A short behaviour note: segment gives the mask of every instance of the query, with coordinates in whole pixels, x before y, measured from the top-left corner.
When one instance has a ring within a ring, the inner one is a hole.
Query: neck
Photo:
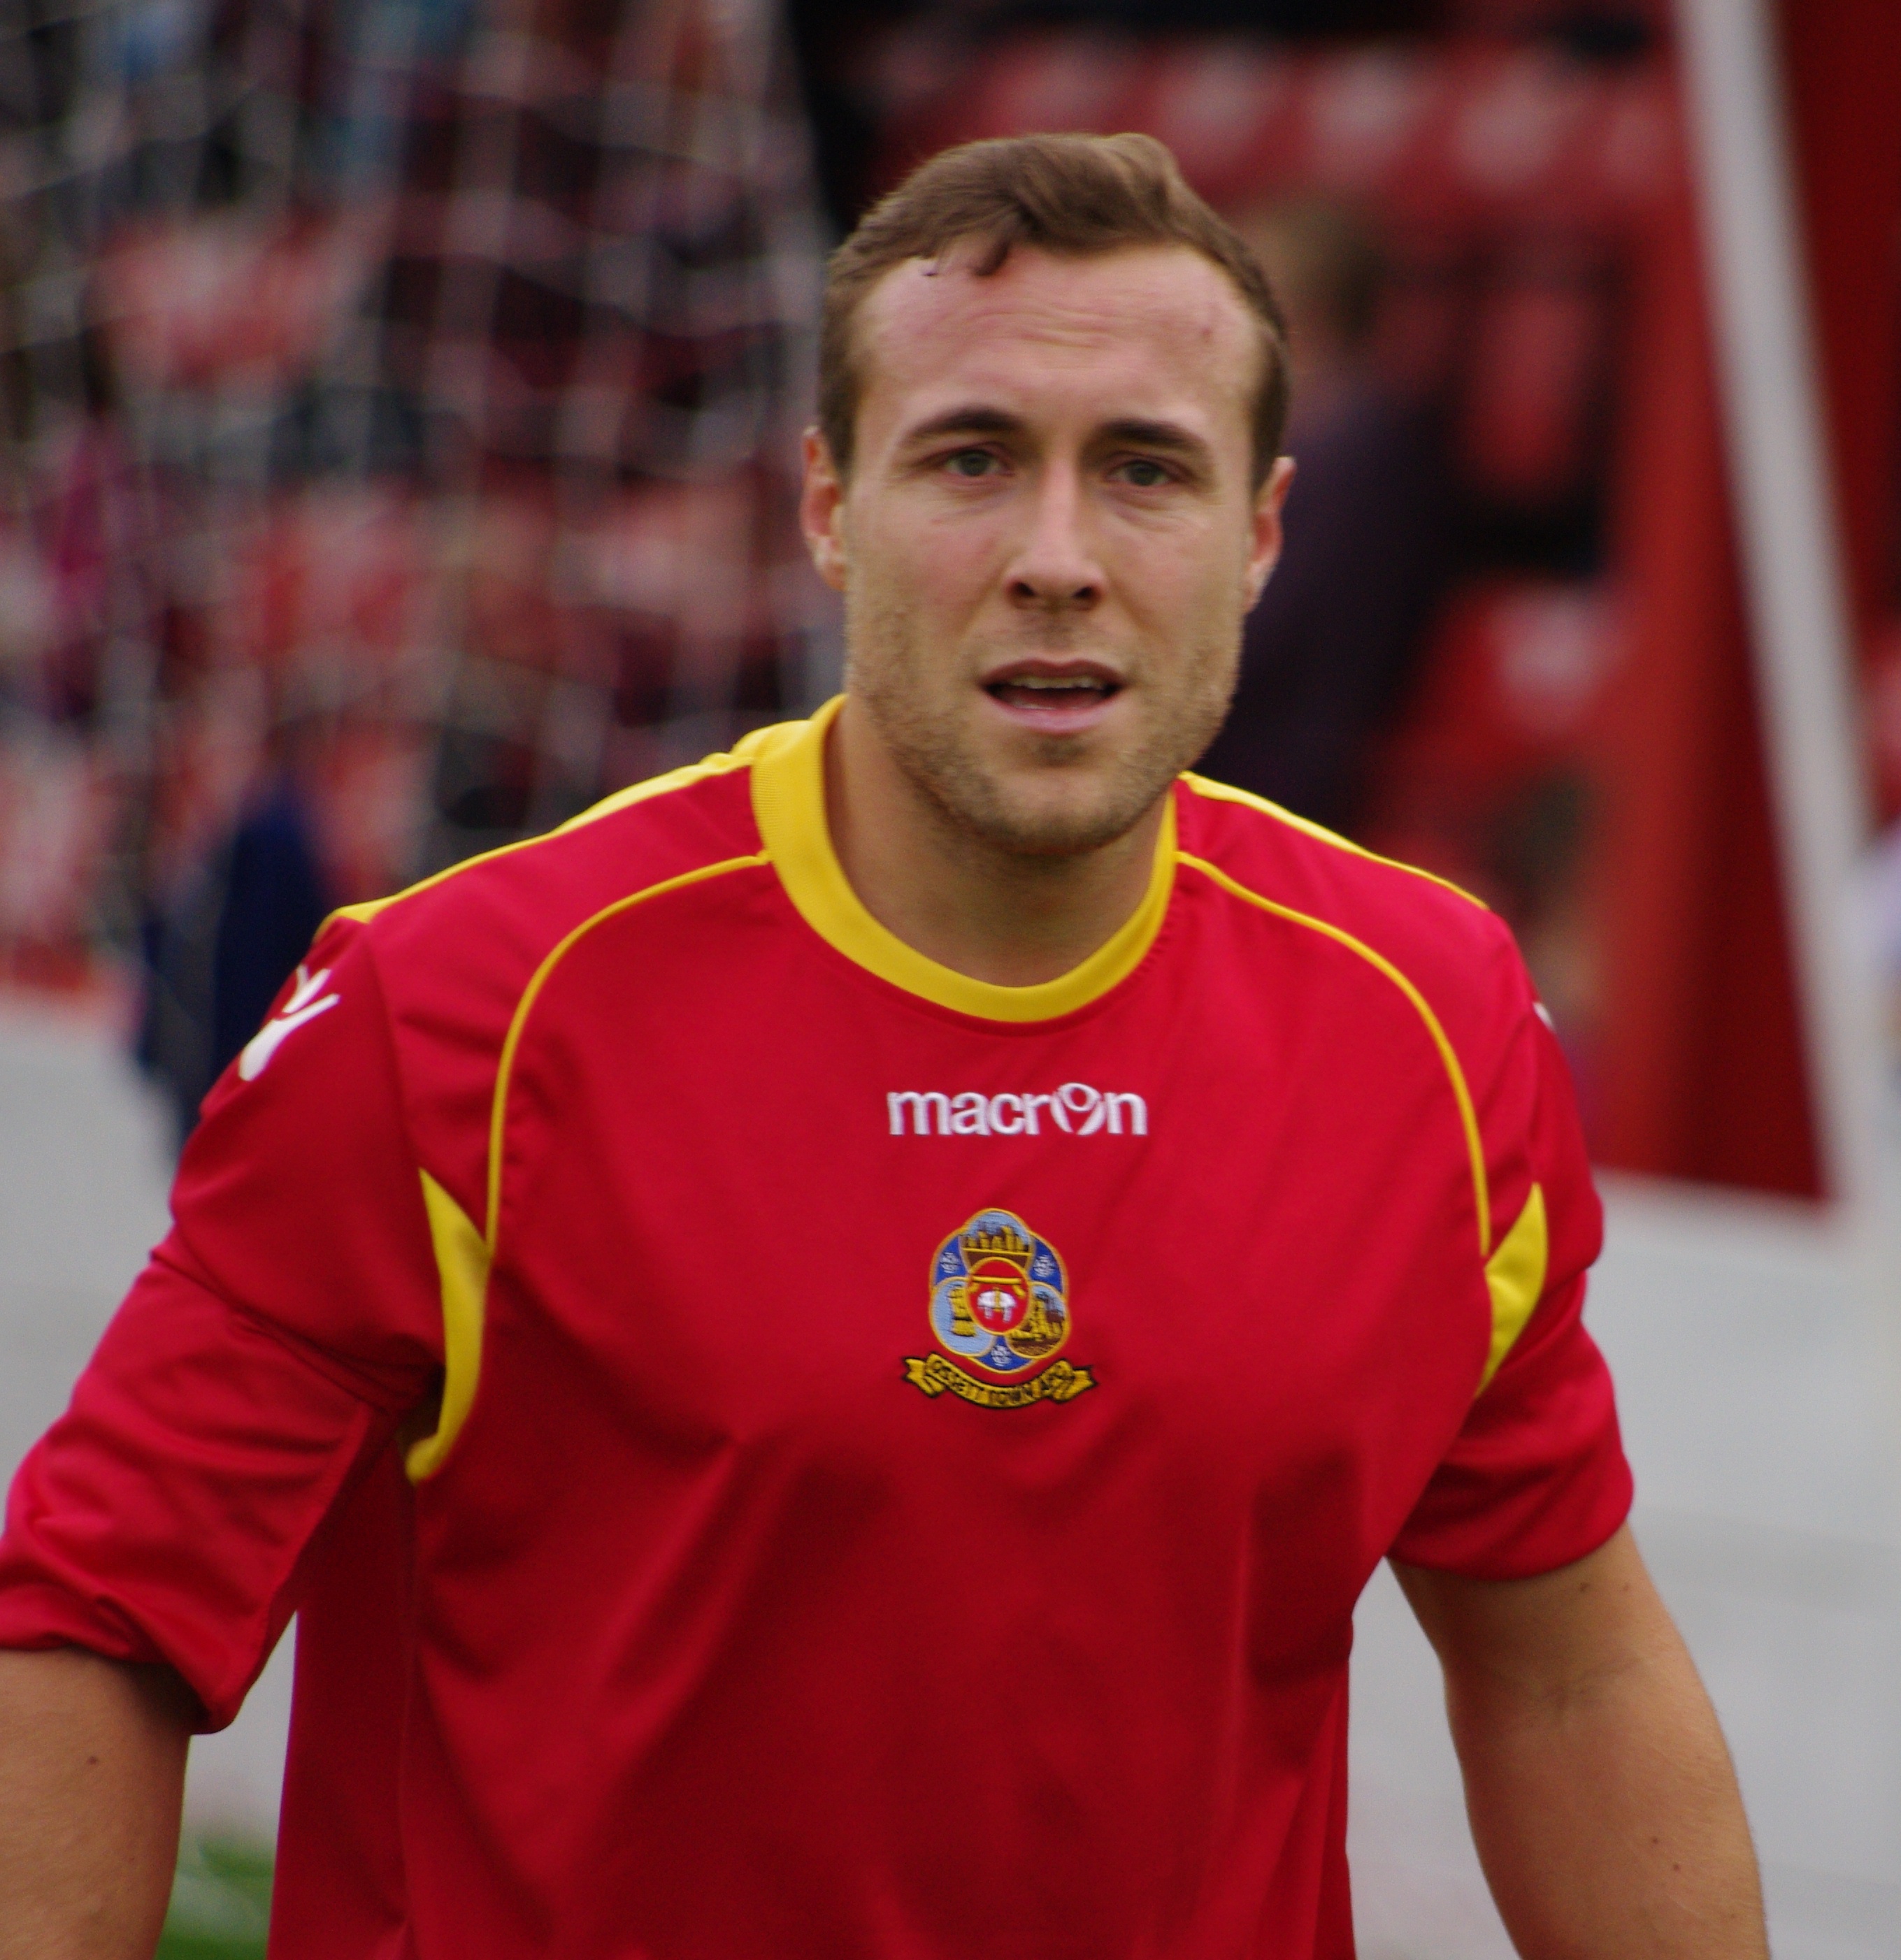
[[[1000,986],[1035,986],[1061,978],[1101,947],[1137,910],[1149,887],[1162,811],[1159,801],[1127,834],[1094,850],[1062,856],[1023,854],[989,844],[954,826],[901,774],[849,695],[830,734],[825,756],[827,816],[834,851],[859,900],[878,921],[915,951],[967,977]]]

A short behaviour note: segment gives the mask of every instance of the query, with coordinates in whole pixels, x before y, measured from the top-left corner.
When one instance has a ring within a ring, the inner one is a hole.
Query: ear
[[[1245,591],[1247,606],[1250,609],[1259,597],[1280,555],[1283,541],[1282,513],[1296,468],[1293,457],[1284,455],[1276,459],[1256,497],[1252,520],[1252,539],[1246,577]]]
[[[800,522],[807,547],[820,576],[834,590],[843,591],[846,580],[848,556],[843,523],[844,485],[821,431],[816,425],[807,428],[803,438],[804,472],[800,502]]]

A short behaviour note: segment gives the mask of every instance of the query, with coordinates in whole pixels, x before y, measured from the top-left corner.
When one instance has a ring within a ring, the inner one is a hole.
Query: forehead
[[[857,331],[861,425],[927,418],[941,402],[983,400],[1030,417],[1097,410],[1103,418],[1165,413],[1205,420],[1212,438],[1233,418],[1241,439],[1262,355],[1259,331],[1240,294],[1220,268],[1189,247],[1138,247],[1087,257],[1059,257],[1032,248],[1016,248],[995,273],[980,276],[956,253],[941,262],[909,259],[887,273],[861,303]]]

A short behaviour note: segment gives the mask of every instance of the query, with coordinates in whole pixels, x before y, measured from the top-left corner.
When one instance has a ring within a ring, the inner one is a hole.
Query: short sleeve
[[[1601,1247],[1602,1223],[1566,1061],[1514,961],[1520,990],[1514,1036],[1493,1087],[1486,1129],[1496,1142],[1495,1190],[1513,1201],[1497,1227],[1502,1238],[1535,1203],[1543,1233],[1543,1274],[1536,1304],[1493,1375],[1482,1388],[1390,1551],[1399,1561],[1484,1579],[1531,1577],[1581,1558],[1606,1541],[1628,1516],[1632,1492],[1608,1369],[1583,1322],[1587,1268]]]
[[[174,1226],[113,1319],[64,1414],[29,1455],[12,1484],[0,1550],[0,1646],[79,1645],[120,1659],[169,1662],[196,1691],[213,1727],[230,1720],[296,1605],[306,1554],[319,1527],[436,1384],[441,1355],[439,1291],[419,1171],[406,1138],[394,1058],[374,966],[355,928],[346,925],[321,938],[263,1029],[213,1090],[181,1163],[173,1195]]]

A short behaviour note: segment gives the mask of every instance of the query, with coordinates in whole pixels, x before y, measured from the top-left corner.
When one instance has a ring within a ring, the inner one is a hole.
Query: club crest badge
[[[1068,1340],[1072,1322],[1066,1272],[1060,1255],[1013,1213],[995,1209],[979,1212],[939,1246],[931,1267],[928,1312],[931,1326],[942,1351],[905,1360],[906,1379],[934,1398],[947,1391],[982,1406],[1007,1409],[1043,1400],[1066,1402],[1096,1385],[1091,1371],[1059,1357]]]

